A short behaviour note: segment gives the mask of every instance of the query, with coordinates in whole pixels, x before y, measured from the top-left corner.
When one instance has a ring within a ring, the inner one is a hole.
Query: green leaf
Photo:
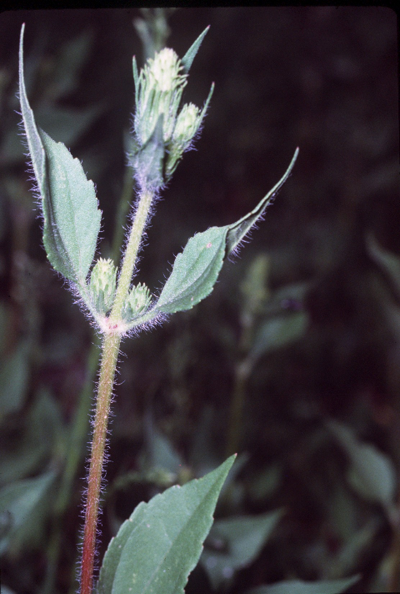
[[[242,517],[220,520],[215,522],[206,541],[214,545],[215,549],[205,548],[200,561],[209,575],[213,587],[217,590],[222,583],[234,575],[235,571],[247,566],[256,558],[282,516],[283,510],[276,511],[252,517]],[[218,546],[224,549],[224,552],[218,551]]]
[[[261,586],[245,592],[248,594],[340,594],[346,590],[360,579],[358,575],[347,578],[332,580],[323,580],[314,582],[297,580],[289,580],[270,585]]]
[[[117,535],[111,539],[103,560],[97,585],[97,590],[98,594],[111,594],[113,591],[113,585],[116,573],[121,557],[122,553],[127,542],[132,533],[144,518],[147,503],[141,502],[135,509],[130,518],[123,523],[119,530]]]
[[[135,509],[130,519],[123,524],[118,534],[111,542],[105,555],[98,584],[98,594],[145,594],[183,594],[188,575],[196,565],[202,549],[202,544],[211,527],[212,517],[221,488],[232,465],[235,457],[231,456],[218,468],[201,479],[191,481],[182,487],[175,486],[155,497],[147,504],[143,503]]]
[[[209,25],[195,41],[189,49],[181,60],[184,70],[187,75],[190,69],[194,59],[200,47],[202,42],[210,27]]]
[[[190,309],[211,293],[222,266],[225,254],[225,244],[227,227],[213,227],[204,232],[197,234],[189,240],[183,252],[176,257],[172,272],[164,286],[156,306],[156,310],[165,313],[172,313]]]
[[[190,309],[211,293],[223,264],[224,258],[234,250],[256,221],[263,213],[274,194],[279,190],[290,174],[298,154],[297,148],[295,154],[288,169],[282,178],[253,211],[233,224],[222,227],[213,227],[202,233],[197,234],[189,240],[182,253],[176,257],[172,272],[163,288],[158,301],[152,311],[154,317],[159,313],[173,313]]]
[[[88,180],[78,159],[74,159],[66,147],[61,143],[54,142],[45,132],[39,131],[46,153],[46,167],[48,178],[48,194],[43,207],[49,217],[45,217],[44,236],[44,243],[50,261],[57,270],[51,259],[49,252],[55,241],[57,245],[57,259],[62,254],[63,264],[61,273],[69,279],[83,285],[93,261],[101,222],[101,212],[98,208],[93,182]]]
[[[271,201],[289,177],[296,161],[299,151],[298,147],[287,170],[283,176],[279,181],[258,204],[252,211],[233,224],[228,226],[227,245],[227,253],[228,255],[234,251],[245,236],[256,222],[263,214]]]
[[[338,422],[330,421],[328,426],[340,443],[350,458],[350,466],[348,474],[348,480],[352,487],[363,497],[371,501],[382,504],[384,506],[390,506],[394,501],[396,490],[396,473],[392,461],[373,446],[359,442],[351,430]]]
[[[0,490],[0,516],[6,515],[9,519],[9,530],[4,534],[0,542],[0,554],[8,549],[16,547],[16,541],[20,543],[29,538],[32,531],[32,527],[29,521],[36,510],[55,478],[55,473],[52,470],[38,477],[22,480],[8,485]]]
[[[45,152],[36,125],[33,113],[28,102],[26,92],[24,78],[23,51],[23,40],[25,24],[23,24],[21,30],[20,38],[19,61],[19,96],[21,109],[29,152],[31,158],[32,166],[41,196],[45,196]]]
[[[87,180],[80,162],[72,156],[63,144],[54,142],[45,132],[38,129],[26,96],[23,68],[23,26],[21,30],[20,51],[20,96],[21,108],[32,165],[41,197],[44,221],[43,239],[47,255],[53,267],[71,281],[83,284],[91,266],[96,248],[97,239],[100,229],[101,212],[98,208],[93,182]]]

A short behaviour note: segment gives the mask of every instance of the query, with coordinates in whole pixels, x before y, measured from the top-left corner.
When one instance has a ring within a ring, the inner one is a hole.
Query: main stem
[[[80,594],[92,594],[97,525],[98,519],[101,482],[103,469],[107,430],[111,399],[118,356],[121,339],[121,334],[119,326],[122,320],[122,310],[127,298],[140,244],[148,217],[153,196],[151,191],[143,191],[140,198],[125,253],[115,298],[109,321],[109,330],[105,335],[103,342],[99,382],[94,423],[85,511]]]

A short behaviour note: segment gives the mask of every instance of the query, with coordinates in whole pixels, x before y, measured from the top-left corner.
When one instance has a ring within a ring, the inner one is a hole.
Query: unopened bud
[[[187,83],[187,76],[182,73],[183,67],[176,53],[171,48],[163,48],[153,59],[149,59],[141,73],[138,81],[137,98],[137,105],[134,126],[137,137],[141,146],[145,145],[153,132],[159,117],[163,114],[163,134],[164,142],[168,142],[172,135],[183,90]]]
[[[92,271],[90,281],[90,290],[93,302],[96,309],[99,313],[106,314],[112,307],[115,294],[117,269],[111,259],[107,259],[107,260],[100,258],[95,265]]]
[[[192,103],[184,104],[176,120],[176,123],[168,149],[169,149],[166,165],[166,171],[167,177],[171,176],[175,169],[184,152],[189,149],[201,125],[203,115],[199,108]]]
[[[145,284],[140,283],[133,287],[130,292],[128,296],[127,303],[125,304],[123,316],[125,320],[129,322],[140,314],[150,306],[151,300],[151,296],[150,292],[148,288]]]

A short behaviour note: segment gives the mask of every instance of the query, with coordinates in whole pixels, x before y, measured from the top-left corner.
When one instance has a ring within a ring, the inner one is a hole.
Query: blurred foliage
[[[79,436],[88,434],[87,412],[93,385],[88,366],[94,370],[97,352],[89,325],[46,261],[18,132],[17,53],[20,25],[26,22],[26,73],[29,97],[40,123],[53,138],[65,142],[95,182],[104,219],[102,257],[115,250],[114,224],[125,214],[132,191],[124,163],[133,97],[132,54],[141,60],[167,41],[181,56],[207,24],[212,26],[193,68],[190,100],[200,105],[213,79],[217,86],[196,152],[187,154],[161,201],[149,232],[139,280],[157,290],[174,256],[195,232],[236,221],[253,207],[280,176],[297,145],[301,153],[292,176],[234,266],[227,266],[213,295],[193,311],[177,315],[160,329],[124,344],[114,408],[100,554],[135,506],[176,481],[183,483],[216,467],[234,447],[240,454],[217,509],[215,528],[207,541],[204,558],[189,580],[186,593],[310,591],[310,582],[321,581],[318,591],[372,592],[400,590],[400,550],[398,483],[400,464],[400,255],[398,169],[399,158],[396,17],[389,9],[374,7],[290,7],[286,8],[190,8],[170,12],[167,23],[156,9],[3,12],[0,17],[0,357],[0,537],[3,590],[21,594],[72,592],[80,521],[79,510],[85,454]],[[52,552],[58,538],[59,559]],[[77,460],[68,464],[72,450]]]

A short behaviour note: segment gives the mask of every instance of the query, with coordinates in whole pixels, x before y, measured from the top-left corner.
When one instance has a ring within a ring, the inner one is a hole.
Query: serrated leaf
[[[314,582],[298,580],[287,580],[271,585],[261,586],[245,592],[248,594],[340,594],[346,590],[360,579],[360,576],[356,575],[349,578],[345,578],[334,580],[323,580]]]
[[[213,227],[204,232],[197,234],[189,240],[182,253],[176,257],[171,275],[164,286],[156,306],[156,310],[165,313],[172,313],[190,309],[211,293],[222,266],[225,254],[226,227]]]
[[[217,590],[222,583],[233,576],[236,571],[247,566],[255,559],[266,542],[283,514],[282,509],[252,517],[239,517],[220,520],[215,522],[210,532],[208,540],[210,544],[216,543],[216,549],[205,548],[200,561],[209,575],[213,587]],[[225,551],[218,551],[217,544]]]
[[[189,49],[181,60],[184,70],[187,75],[190,69],[194,59],[200,47],[202,42],[210,27],[209,25],[195,41]]]
[[[101,212],[98,208],[93,182],[87,180],[80,162],[71,155],[65,146],[52,140],[46,133],[38,129],[26,95],[23,67],[23,26],[21,30],[20,49],[20,98],[22,115],[33,168],[41,198],[44,222],[43,238],[47,255],[53,267],[71,281],[83,284],[93,260],[100,227]]]
[[[188,575],[196,565],[202,549],[202,544],[211,527],[213,514],[219,493],[235,458],[231,456],[218,468],[201,479],[191,481],[182,487],[175,486],[155,497],[148,504],[142,504],[122,526],[119,533],[111,543],[105,556],[98,586],[98,594],[124,594],[128,591],[132,594],[183,594]]]
[[[79,160],[73,157],[64,145],[53,140],[43,131],[38,130],[46,152],[46,169],[48,182],[47,186],[48,190],[45,202],[48,220],[44,227],[44,241],[46,250],[52,263],[48,249],[56,241],[58,254],[62,254],[63,260],[63,268],[68,274],[60,270],[67,278],[80,284],[84,282],[94,258],[101,220],[101,212],[98,208],[93,182],[87,179]],[[47,241],[51,235],[51,242]],[[56,227],[56,236],[54,232]]]
[[[339,423],[330,421],[328,426],[347,453],[350,459],[351,464],[349,470],[348,479],[353,488],[363,497],[371,501],[382,504],[384,506],[390,506],[394,501],[396,490],[396,472],[392,461],[386,456],[377,450],[374,446],[360,442],[350,429]]]
[[[273,198],[287,180],[291,173],[297,158],[300,149],[297,148],[287,170],[283,176],[278,182],[259,203],[252,211],[233,224],[228,226],[227,243],[227,253],[228,255],[234,251],[238,245],[244,238],[251,228],[262,215]]]
[[[182,253],[176,257],[171,275],[164,286],[157,303],[152,311],[155,316],[159,313],[173,313],[190,309],[210,294],[216,282],[225,257],[231,253],[243,239],[252,226],[265,210],[270,200],[287,179],[294,165],[298,152],[297,148],[288,170],[282,178],[253,211],[233,224],[222,227],[213,227],[202,233],[197,234],[189,240]]]

